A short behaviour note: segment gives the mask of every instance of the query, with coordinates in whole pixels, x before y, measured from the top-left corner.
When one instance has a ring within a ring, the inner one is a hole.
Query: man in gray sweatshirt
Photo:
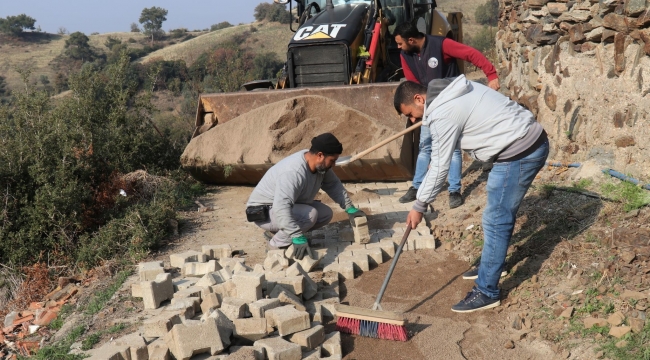
[[[455,78],[436,79],[430,82],[427,87],[411,82],[403,82],[396,91],[394,104],[397,111],[411,119],[423,118],[423,125],[429,128],[432,139],[432,147],[430,167],[418,191],[416,202],[405,221],[414,228],[420,223],[428,204],[432,203],[444,185],[454,150],[459,148],[468,152],[475,160],[484,161],[495,160],[487,182],[487,204],[484,210],[482,222],[484,234],[484,243],[475,286],[464,299],[451,308],[456,312],[468,312],[495,307],[500,304],[498,282],[504,268],[507,249],[514,227],[516,215],[522,200],[539,170],[543,167],[548,156],[549,146],[546,132],[536,120],[531,112],[503,95],[481,84],[469,81],[462,75]]]
[[[343,150],[342,145],[332,133],[324,133],[312,139],[310,149],[297,152],[280,161],[269,169],[255,188],[247,201],[247,209],[254,207],[265,207],[268,215],[266,219],[255,221],[255,224],[265,230],[269,240],[269,249],[286,248],[293,244],[294,248],[293,256],[300,260],[306,254],[314,258],[305,235],[306,232],[320,228],[328,224],[333,216],[332,209],[318,201],[314,200],[319,190],[323,189],[348,215],[351,221],[355,217],[366,216],[363,212],[354,207],[343,185],[332,169]]]

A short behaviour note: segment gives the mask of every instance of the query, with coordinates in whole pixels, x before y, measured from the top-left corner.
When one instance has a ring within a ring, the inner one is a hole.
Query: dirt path
[[[509,311],[503,306],[488,311],[462,315],[451,312],[450,307],[464,297],[473,285],[472,281],[462,280],[461,274],[469,268],[469,263],[456,257],[454,253],[440,249],[404,252],[382,302],[385,309],[405,312],[410,324],[408,328],[413,337],[406,343],[391,342],[352,336],[343,336],[344,359],[479,359],[491,358],[508,359],[552,359],[557,358],[548,344],[532,333],[523,340],[515,342],[515,349],[506,349],[504,345],[517,333],[511,327],[514,311]],[[155,258],[166,260],[170,253],[192,249],[198,250],[204,244],[230,244],[233,248],[245,251],[247,264],[262,263],[265,256],[265,245],[260,229],[244,220],[244,206],[252,187],[219,187],[200,200],[203,204],[216,207],[212,212],[187,214],[192,218],[181,222],[181,237]],[[410,184],[404,183],[351,184],[345,185],[356,204],[368,212],[373,240],[389,237],[400,237],[403,232],[403,222],[410,205],[401,204],[397,201]],[[346,281],[341,286],[341,301],[356,306],[370,307],[390,264],[385,263],[355,279]],[[320,198],[335,210],[334,222],[310,237],[322,246],[330,246],[338,241],[337,232],[348,223],[344,213],[324,195]],[[450,219],[461,216],[482,201],[483,192],[467,193],[466,205],[451,212]],[[444,193],[436,202],[436,209],[447,209],[447,197]],[[479,174],[463,179],[469,182],[480,182]],[[423,233],[429,230],[422,226],[417,230]]]

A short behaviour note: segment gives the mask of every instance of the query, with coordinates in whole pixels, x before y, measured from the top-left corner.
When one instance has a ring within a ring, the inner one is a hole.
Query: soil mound
[[[333,133],[343,145],[344,150],[343,155],[352,155],[364,150],[394,133],[395,131],[379,123],[374,119],[356,110],[321,96],[301,96],[295,98],[279,101],[253,110],[212,129],[191,140],[181,158],[182,166],[188,169],[211,169],[242,164],[250,165],[272,164],[297,151],[310,148],[311,139],[316,135],[327,132]],[[394,142],[366,156],[370,158],[382,158],[387,155],[399,156],[400,142]]]

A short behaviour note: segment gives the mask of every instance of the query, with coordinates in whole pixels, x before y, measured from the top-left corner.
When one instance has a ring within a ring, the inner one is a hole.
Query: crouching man
[[[332,133],[324,133],[312,139],[310,149],[297,152],[280,161],[269,169],[255,188],[248,200],[246,212],[248,220],[265,230],[265,236],[269,242],[267,248],[272,249],[283,249],[293,244],[294,248],[293,256],[300,260],[307,254],[314,259],[305,233],[326,226],[334,216],[331,208],[314,199],[320,189],[324,191],[347,212],[351,222],[354,217],[366,216],[363,212],[355,208],[340,180],[331,170],[343,150],[342,145]]]
[[[547,134],[531,112],[499,93],[481,84],[469,81],[462,75],[456,78],[434,79],[426,87],[413,82],[403,82],[396,91],[394,104],[397,111],[412,119],[423,118],[423,126],[429,127],[432,143],[430,167],[418,191],[416,202],[407,217],[407,224],[416,227],[421,221],[428,204],[432,203],[444,184],[455,148],[460,148],[470,153],[474,159],[485,162],[494,159],[494,164],[487,181],[487,204],[484,209],[482,223],[484,234],[484,242],[476,284],[463,300],[452,307],[453,312],[468,312],[496,307],[500,304],[499,280],[505,264],[506,253],[513,230],[518,209],[527,191],[540,169],[544,166],[549,150]]]

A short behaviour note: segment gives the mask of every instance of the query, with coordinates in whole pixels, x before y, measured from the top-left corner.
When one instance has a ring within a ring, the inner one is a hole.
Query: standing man
[[[495,69],[491,62],[476,49],[442,36],[426,35],[420,32],[414,24],[408,22],[398,25],[394,32],[396,42],[401,51],[401,63],[406,80],[418,83],[426,86],[431,80],[448,77],[455,77],[461,75],[456,60],[460,59],[469,62],[482,69],[488,80],[488,86],[497,91],[500,87],[498,77]],[[412,185],[407,192],[398,200],[402,203],[407,203],[416,200],[416,194],[427,171],[431,152],[431,142],[427,127],[421,127],[419,153]],[[460,193],[462,172],[462,152],[458,149],[454,151],[449,174],[449,205],[451,209],[455,208],[463,204],[463,199]]]
[[[294,248],[293,256],[300,260],[307,254],[314,259],[305,233],[326,226],[333,217],[332,209],[318,201],[314,200],[319,190],[323,189],[329,196],[345,210],[354,226],[353,218],[367,215],[354,207],[340,180],[331,170],[343,150],[342,145],[332,133],[324,133],[312,139],[310,149],[297,152],[280,161],[269,169],[255,188],[248,200],[246,212],[248,220],[265,230],[265,235],[269,241],[268,249],[283,249],[293,244]]]
[[[458,146],[471,154],[473,158],[482,161],[495,160],[487,182],[487,203],[483,215],[482,223],[484,234],[484,243],[475,286],[464,299],[452,307],[453,312],[468,312],[495,307],[500,304],[498,282],[505,264],[506,253],[513,231],[517,212],[522,200],[538,172],[544,165],[549,153],[549,145],[546,133],[531,112],[503,95],[481,84],[469,81],[462,75],[454,79],[435,79],[428,84],[428,88],[413,82],[403,82],[396,90],[394,104],[397,111],[412,120],[423,119],[423,126],[430,130],[432,145],[430,167],[417,194],[417,199],[405,222],[414,228],[420,223],[429,203],[433,202],[444,183],[454,151]]]

